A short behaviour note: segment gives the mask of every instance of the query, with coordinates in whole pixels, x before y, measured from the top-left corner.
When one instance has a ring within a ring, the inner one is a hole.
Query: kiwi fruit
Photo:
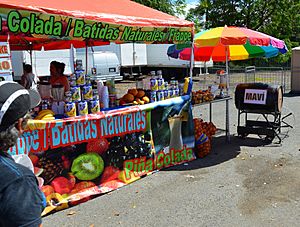
[[[102,158],[99,154],[95,153],[85,153],[80,155],[76,158],[74,160],[71,167],[71,171],[75,176],[77,179],[82,180],[93,180],[98,177],[100,176],[104,169],[104,162]]]

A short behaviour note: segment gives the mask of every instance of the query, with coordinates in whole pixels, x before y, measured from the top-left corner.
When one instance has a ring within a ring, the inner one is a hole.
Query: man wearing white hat
[[[35,176],[31,170],[19,164],[15,163],[13,159],[6,153],[8,149],[16,144],[18,137],[22,134],[26,124],[26,116],[30,110],[40,102],[40,95],[35,91],[26,89],[17,83],[13,82],[4,81],[0,83],[0,227],[27,226],[33,227],[36,226],[40,226],[42,222],[41,218],[41,214],[45,206],[45,201],[42,192],[39,190],[37,180]]]

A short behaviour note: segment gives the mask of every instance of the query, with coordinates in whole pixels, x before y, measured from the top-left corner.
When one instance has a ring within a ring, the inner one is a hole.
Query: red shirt
[[[64,90],[65,92],[70,90],[70,87],[69,82],[66,76],[62,75],[64,76],[56,76],[58,77],[51,76],[50,80],[50,84],[53,85],[62,85],[64,86]]]

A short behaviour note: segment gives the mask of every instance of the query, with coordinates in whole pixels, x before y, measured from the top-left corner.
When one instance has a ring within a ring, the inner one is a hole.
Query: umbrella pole
[[[190,64],[190,71],[189,75],[190,74],[189,76],[192,81],[193,72],[194,60],[194,36],[193,39],[191,49]]]
[[[228,76],[229,72],[228,59],[228,48],[226,45],[225,49],[226,59],[226,91],[228,96],[229,93],[229,74]]]

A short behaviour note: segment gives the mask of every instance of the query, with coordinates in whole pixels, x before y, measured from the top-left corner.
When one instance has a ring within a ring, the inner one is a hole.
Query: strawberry
[[[113,166],[107,166],[104,170],[101,177],[101,183],[102,183],[110,181],[117,179],[118,179],[118,178],[120,171],[119,169]]]
[[[94,152],[100,154],[100,155],[105,153],[107,150],[109,146],[109,142],[105,138],[101,138],[97,140],[95,140],[88,142],[87,147],[86,146],[87,153],[92,152]]]
[[[64,177],[59,177],[55,178],[51,183],[51,186],[54,188],[55,192],[59,193],[60,194],[67,194],[71,192],[72,188],[72,186],[68,179]]]

